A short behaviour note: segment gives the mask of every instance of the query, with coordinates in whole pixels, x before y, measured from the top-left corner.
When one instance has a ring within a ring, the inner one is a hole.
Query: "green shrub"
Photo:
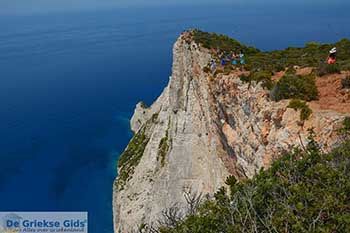
[[[342,39],[333,46],[336,47],[337,47],[337,58],[338,62],[341,61],[345,61],[350,59],[350,52],[349,54],[350,48],[350,40],[346,39]]]
[[[251,75],[251,80],[258,82],[264,81],[267,80],[271,80],[272,74],[271,72],[267,71],[259,71],[257,72],[253,72]]]
[[[286,107],[291,108],[297,111],[298,110],[300,110],[300,120],[303,121],[308,120],[311,114],[312,114],[312,110],[309,107],[305,101],[303,101],[296,99],[292,99],[294,100],[291,100],[288,106]]]
[[[350,117],[345,117],[343,121],[342,127],[339,129],[339,133],[344,136],[346,137],[350,136]]]
[[[318,92],[315,81],[315,77],[312,75],[301,76],[299,75],[285,75],[280,79],[274,87],[271,92],[271,98],[276,101],[284,99],[289,99],[293,98],[307,101],[316,100],[318,97]]]
[[[274,68],[273,68],[275,72],[278,72],[286,70],[285,69],[285,67],[282,63],[278,62],[274,65]]]
[[[343,122],[343,129],[348,132],[350,132],[350,117],[345,117],[344,121]]]
[[[150,139],[147,132],[152,125],[157,124],[159,113],[154,113],[151,117],[140,129],[133,137],[125,150],[120,156],[118,162],[119,173],[117,181],[114,184],[118,190],[122,190],[127,181],[131,179],[134,173],[135,168],[139,163],[143,155],[145,149]]]
[[[161,139],[158,149],[158,152],[157,161],[160,161],[162,168],[165,164],[165,161],[167,153],[168,153],[170,148],[170,144],[168,135],[169,133],[167,128],[166,132],[166,136]]]
[[[159,161],[160,160],[162,168],[165,164],[165,161],[166,155],[168,152],[170,147],[168,143],[168,136],[167,136],[163,138],[162,138],[160,142],[158,150],[158,154],[157,161]]]
[[[329,74],[337,74],[341,73],[340,65],[338,64],[333,64],[321,63],[318,67],[316,72],[318,76],[323,76]]]
[[[350,130],[350,117],[345,117],[344,121],[343,122],[344,129],[348,130],[349,132]]]
[[[230,233],[253,232],[265,233],[270,232],[298,232],[302,233],[315,232],[349,232],[350,216],[349,208],[350,204],[350,181],[349,177],[350,157],[350,142],[348,141],[329,153],[322,153],[317,146],[308,146],[304,151],[297,149],[285,154],[272,164],[271,168],[265,171],[261,170],[259,174],[250,180],[238,182],[230,177],[227,182],[231,191],[229,195],[224,187],[214,194],[214,199],[205,200],[194,213],[187,216],[186,218],[171,222],[168,226],[162,226],[160,232],[165,233],[220,233],[225,232]]]
[[[274,82],[272,80],[272,73],[267,71],[263,71],[255,73],[254,73],[252,77],[253,79],[254,80],[258,82],[262,82],[262,87],[267,89],[270,90],[271,90],[274,85]]]
[[[250,78],[250,76],[249,75],[241,74],[239,77],[242,82],[246,82],[246,83],[251,81]]]
[[[134,168],[138,165],[141,159],[147,144],[149,140],[149,138],[146,134],[146,129],[147,125],[146,125],[137,132],[131,140],[125,151],[122,153],[119,159],[118,164],[119,171],[117,183],[116,181],[115,185],[116,185],[118,190],[122,190],[127,181],[131,178],[134,172]]]
[[[292,75],[296,74],[296,69],[295,71],[294,67],[288,67],[287,71],[286,69],[286,74]]]
[[[261,81],[263,89],[264,88],[270,89],[272,88],[274,84],[271,78],[272,78],[272,73],[268,71],[262,70],[264,71],[259,71],[251,72],[248,76],[246,75],[241,75],[240,78],[241,81],[250,83],[253,81],[260,83]]]
[[[350,59],[346,60],[339,60],[338,63],[342,71],[350,71]]]
[[[350,76],[345,77],[347,78],[342,79],[341,84],[342,84],[342,88],[345,89],[350,89]]]

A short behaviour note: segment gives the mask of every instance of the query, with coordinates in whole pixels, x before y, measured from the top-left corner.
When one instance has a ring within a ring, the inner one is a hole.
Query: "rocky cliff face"
[[[258,84],[249,85],[241,82],[238,77],[241,72],[236,71],[226,75],[221,74],[214,78],[203,70],[211,58],[210,52],[187,39],[184,35],[175,42],[173,53],[173,72],[168,85],[152,106],[148,107],[138,104],[131,122],[131,127],[135,134],[119,162],[119,176],[114,185],[114,199],[113,203],[115,232],[130,232],[142,223],[152,224],[157,222],[163,210],[175,206],[181,210],[185,205],[184,190],[206,194],[212,194],[224,185],[225,180],[230,174],[240,178],[251,177],[260,169],[268,167],[274,156],[293,147],[307,144],[307,129],[313,127],[323,148],[327,150],[337,143],[337,128],[344,117],[344,113],[328,110],[313,109],[313,115],[302,125],[299,119],[299,113],[286,107],[289,101],[274,102],[269,100],[267,91]]]

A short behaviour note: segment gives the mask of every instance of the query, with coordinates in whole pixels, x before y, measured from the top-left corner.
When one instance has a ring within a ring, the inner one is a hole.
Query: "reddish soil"
[[[350,72],[342,72],[342,74],[334,74],[316,78],[316,83],[319,93],[319,100],[310,102],[310,106],[314,109],[323,110],[331,110],[336,111],[342,113],[350,113],[350,90],[342,89],[341,80],[347,76],[350,76]],[[313,68],[309,67],[303,68],[296,68],[296,75],[307,75],[312,73]],[[281,71],[274,74],[271,80],[277,81],[285,75],[285,71]]]
[[[309,105],[313,108],[323,110],[332,110],[343,113],[350,113],[350,90],[342,89],[341,80],[350,74],[350,72],[344,72],[341,74],[336,74],[328,75],[321,77],[317,77],[316,82],[317,87],[319,92],[319,101],[312,101]]]
[[[273,81],[277,81],[282,78],[285,74],[285,71],[279,71],[281,72],[276,72],[271,78]]]
[[[313,69],[312,67],[307,67],[303,68],[295,67],[296,69],[296,74],[299,75],[308,75],[312,73]],[[277,81],[283,77],[285,75],[286,71],[279,71],[281,72],[276,72],[272,77],[272,79],[273,81]]]

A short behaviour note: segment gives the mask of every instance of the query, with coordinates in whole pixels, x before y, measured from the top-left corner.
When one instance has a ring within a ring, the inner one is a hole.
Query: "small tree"
[[[337,64],[330,64],[324,63],[322,62],[317,69],[316,72],[318,76],[323,76],[329,74],[339,74],[341,73],[341,69],[339,65]]]
[[[304,76],[296,75],[285,75],[279,80],[271,92],[271,98],[277,101],[284,99],[288,99],[292,98],[299,99],[307,101],[316,100],[318,97],[318,91],[316,86],[315,77],[314,75],[308,75]]]
[[[342,126],[339,130],[339,134],[346,139],[348,139],[350,136],[350,117],[345,117],[343,121]]]
[[[345,89],[350,89],[350,76],[345,77],[347,78],[342,79],[341,84],[342,82],[342,88]]]
[[[286,107],[291,108],[297,111],[298,110],[300,110],[300,120],[303,121],[308,120],[311,114],[312,114],[312,110],[309,107],[305,101],[303,101],[296,99],[292,99],[294,100],[291,100],[288,106]]]

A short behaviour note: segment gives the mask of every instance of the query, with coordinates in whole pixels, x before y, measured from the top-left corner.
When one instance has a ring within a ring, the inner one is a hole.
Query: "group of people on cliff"
[[[239,64],[244,65],[245,63],[245,56],[242,50],[238,53],[234,52],[229,53],[222,52],[219,50],[217,50],[217,53],[220,61],[220,65],[223,67],[228,64],[237,65]],[[335,64],[337,59],[337,48],[335,47],[329,51],[329,54],[326,61],[329,65]],[[213,71],[211,72],[215,72],[217,65],[216,61],[213,58],[210,63],[210,69]]]
[[[245,56],[243,52],[243,51],[238,52],[240,53],[232,52],[228,54],[223,53],[225,52],[221,52],[219,56],[221,65],[223,66],[231,63],[233,65],[241,64],[244,65],[245,63]]]
[[[238,53],[236,52],[226,53],[219,50],[216,52],[218,55],[218,57],[220,61],[220,65],[223,67],[228,64],[235,65],[239,65],[239,64],[243,65],[246,63],[245,60],[245,56],[242,50]],[[216,62],[213,58],[210,63],[210,67],[213,72],[216,70],[217,66]]]

